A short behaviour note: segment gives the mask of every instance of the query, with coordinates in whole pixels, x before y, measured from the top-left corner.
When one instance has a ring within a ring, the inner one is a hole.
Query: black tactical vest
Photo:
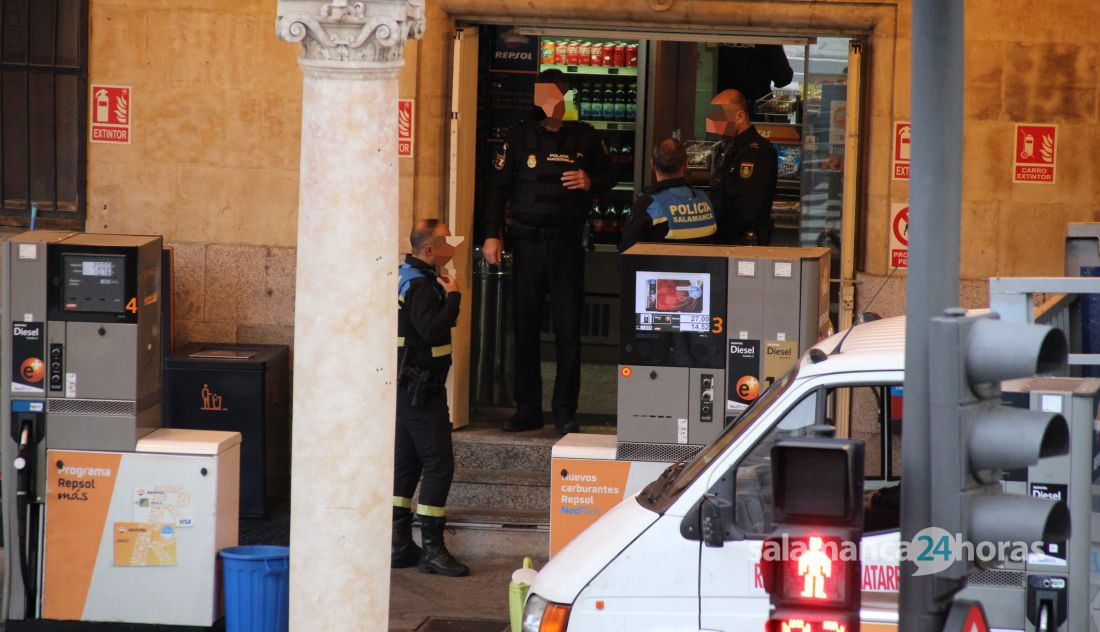
[[[516,179],[512,200],[513,215],[520,222],[541,227],[562,227],[575,225],[583,221],[589,210],[591,199],[587,192],[579,190],[571,191],[563,186],[561,179],[563,172],[581,169],[588,171],[588,157],[578,150],[579,136],[584,132],[575,124],[566,121],[557,133],[543,133],[536,125],[532,125],[524,132],[522,146],[514,147],[512,156],[515,166]],[[552,134],[553,140],[546,138]]]

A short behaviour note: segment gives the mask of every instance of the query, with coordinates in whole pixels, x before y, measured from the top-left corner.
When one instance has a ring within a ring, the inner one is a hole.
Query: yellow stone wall
[[[187,0],[95,0],[90,7],[89,82],[132,86],[132,143],[128,145],[88,144],[88,229],[100,232],[158,233],[173,241],[288,246],[295,245],[301,96],[301,76],[296,64],[296,48],[274,37],[275,4],[272,0]]]
[[[88,230],[161,234],[187,251],[176,288],[186,296],[177,319],[185,338],[290,340],[294,302],[270,297],[292,291],[296,226],[301,85],[296,46],[278,40],[274,32],[275,0],[96,0],[91,3],[90,80],[133,87],[133,144],[120,146],[88,145]],[[966,4],[966,75],[962,277],[977,280],[992,275],[1059,274],[1065,222],[1098,219],[1096,162],[1091,155],[1100,137],[1096,65],[1100,51],[1093,34],[1100,5],[1053,0],[1041,9],[1019,0],[971,1]],[[597,0],[428,0],[426,38],[407,44],[399,96],[416,100],[415,160],[400,159],[400,233],[406,234],[414,218],[445,216],[452,35],[456,20],[700,29],[725,28],[749,33],[836,34],[867,38],[866,89],[857,269],[861,271],[861,294],[887,272],[889,203],[907,199],[908,184],[891,180],[892,121],[909,118],[910,65],[909,2],[819,1],[632,0],[626,3]],[[1012,134],[1015,121],[1059,123],[1058,184],[1011,185]],[[904,297],[896,282],[886,292],[895,302]],[[982,299],[979,284],[970,300]]]

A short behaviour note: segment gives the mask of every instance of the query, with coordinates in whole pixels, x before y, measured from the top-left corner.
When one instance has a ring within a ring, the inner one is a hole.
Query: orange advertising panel
[[[92,577],[122,454],[50,450],[48,461],[51,465],[47,473],[47,520],[45,544],[44,589],[42,600],[42,616],[48,619],[81,620]]]
[[[552,459],[552,499],[550,556],[554,555],[586,528],[619,503],[623,499],[631,462],[623,461],[574,459]]]

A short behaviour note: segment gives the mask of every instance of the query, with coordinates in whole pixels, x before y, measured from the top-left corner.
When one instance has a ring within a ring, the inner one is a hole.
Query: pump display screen
[[[706,333],[711,329],[711,307],[710,302],[711,274],[704,273],[637,271],[635,277],[635,330],[649,332]]]
[[[125,255],[74,254],[62,254],[62,307],[64,311],[123,313],[125,308]]]

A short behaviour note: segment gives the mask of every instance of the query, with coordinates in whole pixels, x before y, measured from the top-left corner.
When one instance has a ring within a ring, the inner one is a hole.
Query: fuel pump
[[[620,256],[621,284],[620,330],[621,341],[618,386],[618,459],[670,462],[691,456],[721,433],[724,427],[750,406],[776,380],[797,364],[800,355],[829,334],[829,248],[775,248],[639,243]]]
[[[1090,526],[1096,517],[1093,507],[1100,507],[1093,484],[1096,473],[1094,459],[1100,444],[1100,423],[1096,418],[1100,401],[1100,379],[1062,378],[1026,378],[1002,383],[1002,399],[1007,404],[1039,411],[1062,414],[1069,427],[1069,454],[1044,459],[1024,470],[1004,473],[1005,490],[1034,497],[1066,502],[1070,515],[1070,533],[1067,541],[1035,543],[1024,558],[1006,561],[1002,567],[982,571],[971,577],[962,597],[982,601],[992,627],[1024,630],[1028,632],[1065,632],[1092,629],[1090,603],[1100,594],[1100,586],[1089,572],[1097,549],[1097,536]]]
[[[41,610],[44,512],[47,472],[47,450],[134,450],[139,439],[160,426],[161,307],[160,269],[162,242],[160,237],[89,234],[54,231],[30,231],[0,243],[0,426],[0,467],[2,471],[3,533],[9,554],[5,556],[2,608],[5,620],[37,617]]]

